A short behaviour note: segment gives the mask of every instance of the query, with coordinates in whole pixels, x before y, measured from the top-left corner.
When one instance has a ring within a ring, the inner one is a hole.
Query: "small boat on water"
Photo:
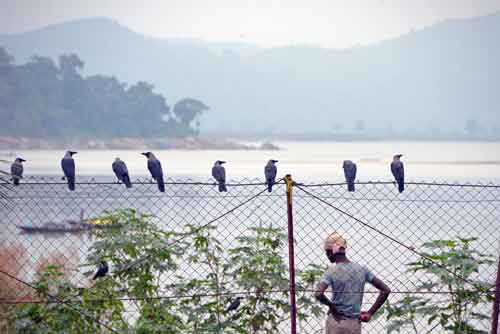
[[[52,223],[46,223],[39,225],[15,225],[24,232],[31,233],[73,233],[91,229],[86,226],[83,226],[79,224]]]
[[[29,233],[73,233],[91,230],[94,229],[98,229],[115,228],[121,226],[120,224],[103,224],[99,225],[84,223],[68,224],[70,223],[46,223],[39,225],[15,225],[24,232]]]
[[[92,230],[93,229],[102,229],[120,227],[121,225],[115,219],[108,217],[102,217],[87,219],[83,219],[83,209],[80,216],[80,220],[68,220],[59,223],[55,222],[49,222],[38,225],[15,225],[25,233],[74,233]]]

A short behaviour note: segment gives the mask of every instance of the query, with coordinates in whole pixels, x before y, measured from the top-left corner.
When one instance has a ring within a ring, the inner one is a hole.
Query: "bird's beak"
[[[20,159],[21,162],[26,162],[26,160],[24,159]]]
[[[273,160],[274,163],[280,162],[277,160]]]
[[[222,164],[226,163],[226,161],[219,161],[220,164]]]
[[[72,155],[79,153],[75,151],[71,151],[69,152],[71,156]]]
[[[141,154],[147,157],[149,155],[147,153],[144,152],[142,153]]]

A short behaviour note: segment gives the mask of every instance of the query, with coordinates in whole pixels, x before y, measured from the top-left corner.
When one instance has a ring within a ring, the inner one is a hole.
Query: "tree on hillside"
[[[34,56],[27,64],[19,66],[18,74],[16,82],[16,96],[20,101],[17,106],[22,109],[15,112],[20,116],[17,121],[26,123],[24,131],[27,135],[34,130],[41,136],[52,136],[64,134],[69,129],[67,119],[68,115],[67,111],[61,106],[60,102],[63,96],[63,86],[59,76],[59,69],[52,59],[44,57]],[[38,124],[37,128],[33,129],[33,123]],[[26,113],[30,114],[27,118]]]
[[[210,109],[202,102],[192,98],[183,99],[177,103],[172,114],[165,97],[154,92],[154,85],[141,81],[129,87],[115,77],[100,75],[85,77],[81,75],[85,63],[75,54],[61,55],[56,63],[50,58],[34,56],[26,64],[14,65],[14,59],[0,46],[0,121],[2,125],[0,135],[47,137],[74,136],[122,137],[167,137],[196,135],[199,125],[198,116],[205,110]]]
[[[132,119],[142,123],[141,132],[139,135],[144,136],[153,135],[166,136],[166,123],[165,118],[171,115],[170,108],[166,100],[162,95],[154,93],[154,85],[141,81],[129,88],[126,93],[127,99],[130,108],[129,115]]]
[[[185,98],[175,103],[173,111],[175,115],[181,122],[185,126],[189,127],[194,120],[202,114],[204,110],[209,110],[209,107],[202,102],[198,100],[191,98]],[[200,131],[197,128],[196,131]]]
[[[355,124],[355,129],[357,132],[361,132],[365,131],[366,128],[365,123],[363,120],[357,120]]]
[[[75,54],[71,54],[69,55],[63,55],[59,56],[59,64],[61,72],[63,76],[63,78],[68,78],[72,76],[76,77],[80,76],[78,72],[84,68],[84,62]]]
[[[473,137],[479,135],[482,130],[482,128],[478,121],[477,121],[473,119],[468,119],[466,122],[464,129],[467,134]]]
[[[12,67],[12,64],[14,60],[14,58],[9,54],[7,52],[3,47],[0,47],[0,71],[4,69],[6,67]]]
[[[14,70],[13,61],[13,57],[7,53],[4,48],[0,47],[0,124],[7,125],[9,120],[12,116],[9,110],[15,102],[14,96],[14,86],[13,88],[14,76],[13,74]]]
[[[339,134],[341,132],[342,128],[342,124],[338,123],[334,123],[332,126],[332,129],[335,134]]]

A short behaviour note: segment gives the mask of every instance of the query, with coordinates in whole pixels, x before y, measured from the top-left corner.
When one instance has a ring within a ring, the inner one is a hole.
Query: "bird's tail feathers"
[[[219,182],[218,186],[219,190],[219,192],[227,192],[227,188],[225,183],[223,182]]]
[[[74,191],[75,189],[75,178],[73,177],[67,177],[68,185],[69,190]]]
[[[122,180],[124,184],[125,184],[127,188],[131,188],[132,186],[130,179],[128,175],[124,175]]]
[[[354,192],[355,190],[355,186],[354,182],[348,182],[348,191],[350,192]]]
[[[268,192],[272,192],[272,188],[274,183],[272,179],[267,179],[269,180],[266,180]]]
[[[160,192],[165,192],[165,182],[164,184],[163,176],[160,176],[156,178],[157,184],[158,184],[158,188]]]

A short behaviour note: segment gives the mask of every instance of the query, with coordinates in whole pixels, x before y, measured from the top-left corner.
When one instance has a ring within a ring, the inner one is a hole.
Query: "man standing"
[[[346,252],[347,244],[344,238],[338,233],[334,232],[327,237],[324,244],[326,255],[331,263],[336,265],[330,265],[323,278],[317,286],[315,294],[316,299],[329,308],[326,326],[326,334],[361,334],[361,322],[368,322],[371,318],[384,303],[390,293],[389,287],[376,277],[369,270],[358,264],[350,261],[346,256]],[[373,306],[367,311],[362,312],[361,308],[365,282],[368,282],[379,290],[379,294]],[[324,293],[329,286],[332,288],[332,300],[328,299]]]

